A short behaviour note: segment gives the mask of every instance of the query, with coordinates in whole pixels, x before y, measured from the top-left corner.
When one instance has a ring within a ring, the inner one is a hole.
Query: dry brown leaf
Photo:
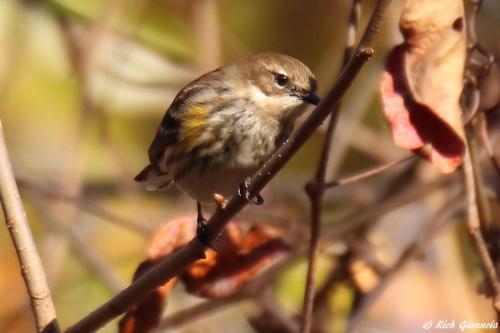
[[[134,274],[133,281],[137,279],[161,259],[187,243],[194,237],[196,230],[195,217],[191,216],[181,216],[170,221],[154,233],[151,239],[148,249],[148,259],[144,261],[139,265]],[[165,284],[154,291],[138,304],[131,308],[119,322],[119,333],[149,333],[154,331],[158,324],[166,302],[166,298],[177,282],[177,278],[173,278]]]
[[[231,296],[252,279],[260,272],[286,253],[288,246],[272,227],[258,225],[250,229],[241,240],[238,229],[234,226],[225,234],[228,238],[227,245],[218,252],[207,253],[207,258],[199,261],[189,268],[181,278],[189,292],[207,298],[221,298]]]
[[[190,292],[199,296],[211,298],[227,297],[235,293],[246,283],[286,251],[288,247],[272,227],[254,226],[242,239],[236,223],[230,222],[223,233],[215,240],[219,252],[209,249],[205,252],[206,258],[198,261],[189,267],[181,278]],[[148,248],[148,259],[141,263],[134,274],[134,281],[163,258],[185,245],[196,235],[196,216],[181,216],[170,221],[154,233]],[[168,295],[179,279],[175,278],[147,296],[142,302],[131,308],[119,323],[119,333],[149,333],[154,331],[158,324]]]
[[[401,45],[396,46],[389,56],[381,84],[381,92],[385,114],[390,124],[395,144],[401,148],[416,151],[426,156],[442,172],[452,172],[461,164],[465,147],[459,100],[461,94],[466,53],[466,45],[464,23],[464,8],[461,0],[406,0],[400,21],[400,27],[405,39]]]
[[[154,332],[159,323],[165,304],[167,296],[175,285],[177,281],[177,278],[173,278],[165,284],[154,291],[136,305],[131,308],[119,322],[119,333],[150,333]],[[134,281],[152,267],[156,262],[153,260],[146,260],[139,265],[134,275]]]

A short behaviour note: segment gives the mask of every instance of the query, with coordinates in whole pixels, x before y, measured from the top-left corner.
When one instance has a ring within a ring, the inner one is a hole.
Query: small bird
[[[198,220],[198,235],[200,239],[207,220],[203,218],[201,203],[213,202],[215,193],[228,198],[239,190],[238,194],[255,204],[263,204],[263,199],[259,194],[250,199],[246,184],[250,176],[255,173],[262,164],[289,136],[294,126],[295,121],[303,112],[307,103],[317,105],[320,99],[316,93],[317,87],[316,80],[310,69],[301,62],[289,56],[271,53],[262,53],[250,57],[237,63],[227,65],[207,73],[186,85],[176,96],[164,116],[148,151],[149,163],[134,179],[139,182],[145,182],[147,190],[162,190],[174,183],[197,202]]]

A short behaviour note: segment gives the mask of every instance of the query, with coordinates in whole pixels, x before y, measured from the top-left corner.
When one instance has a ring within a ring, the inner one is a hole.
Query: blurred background
[[[218,66],[258,52],[269,51],[284,53],[304,61],[316,74],[321,95],[332,85],[342,60],[350,1],[264,0],[45,0],[0,0],[0,117],[27,213],[51,286],[60,324],[64,328],[76,322],[130,283],[134,270],[147,253],[148,237],[158,227],[177,216],[196,213],[193,201],[173,187],[164,192],[148,193],[132,178],[146,164],[148,147],[160,120],[178,90],[199,75]],[[364,332],[419,332],[426,320],[487,321],[497,319],[482,285],[482,274],[468,238],[464,220],[460,173],[445,178],[422,160],[410,160],[368,180],[327,190],[323,215],[324,226],[317,282],[324,294],[316,310],[316,331],[341,332],[351,320]],[[364,68],[344,100],[327,173],[330,181],[407,155],[394,146],[380,108],[378,85],[387,51],[402,40],[398,28],[401,1],[394,1],[381,33],[377,37],[375,57]],[[301,311],[306,269],[305,257],[299,255],[279,270],[259,297],[229,302],[207,314],[186,319],[166,330],[182,332],[272,332],[268,327],[258,327],[273,310],[292,318]],[[271,224],[291,238],[293,247],[300,249],[307,245],[309,204],[303,185],[314,176],[325,130],[321,128],[263,193],[267,203],[261,207],[247,207],[238,217],[244,230],[254,223]],[[31,332],[35,326],[18,263],[6,227],[0,229],[0,295],[0,332]],[[485,0],[477,21],[478,38],[489,51],[500,57],[500,2]],[[494,109],[488,113],[493,148],[499,156],[498,111],[500,76],[497,63],[483,94],[481,109]],[[165,317],[204,301],[188,294],[180,284],[168,298]],[[494,213],[499,207],[495,194],[499,181],[486,157],[481,165],[486,196]],[[360,26],[364,28],[375,1],[363,1]],[[338,281],[332,272],[347,259],[348,278]],[[101,332],[116,332],[116,321]],[[369,224],[350,233],[352,225]],[[386,268],[397,265],[390,274]],[[477,154],[486,155],[480,146]],[[403,254],[413,249],[408,259]]]

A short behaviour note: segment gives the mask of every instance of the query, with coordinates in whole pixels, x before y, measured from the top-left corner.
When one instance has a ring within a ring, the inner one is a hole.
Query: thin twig
[[[486,228],[488,222],[485,218],[487,213],[483,204],[481,189],[479,188],[480,180],[478,170],[477,158],[475,154],[474,139],[474,128],[471,126],[465,126],[465,141],[466,149],[463,168],[467,195],[468,229],[470,237],[478,255],[482,269],[489,287],[493,295],[493,307],[499,316],[500,314],[500,281],[493,261],[482,233],[482,228]],[[467,114],[476,114],[479,107],[479,78],[471,74],[472,78],[470,81],[476,84],[469,87],[465,86],[463,94],[467,96],[469,101],[468,105],[464,103],[463,108],[467,111]],[[477,47],[477,39],[475,29],[475,20],[481,5],[481,0],[470,0],[471,10],[469,14],[469,24],[468,26],[471,48]],[[470,67],[472,58],[469,54],[467,66]]]
[[[314,321],[320,323],[324,321],[326,313],[325,309],[330,292],[339,284],[344,282],[352,286],[354,295],[358,295],[362,293],[354,282],[352,272],[349,268],[351,261],[357,257],[361,257],[364,262],[371,267],[373,271],[379,275],[383,275],[388,268],[371,255],[371,246],[366,239],[366,234],[376,225],[371,221],[377,221],[379,216],[386,212],[391,211],[401,205],[419,198],[419,196],[432,192],[436,185],[442,185],[439,183],[430,183],[429,186],[423,186],[424,190],[415,192],[413,184],[408,181],[409,177],[415,170],[416,163],[412,163],[399,173],[391,178],[385,190],[378,191],[378,197],[371,205],[362,210],[362,213],[351,214],[346,218],[336,221],[337,225],[344,225],[350,227],[351,221],[355,222],[353,229],[344,229],[343,233],[336,237],[342,239],[348,247],[345,253],[338,258],[337,262],[321,288],[317,293],[315,297],[315,302]],[[314,327],[321,332],[322,327]],[[356,303],[352,306],[356,308]],[[384,209],[377,209],[380,207]]]
[[[376,202],[373,205],[366,207],[360,212],[353,213],[333,224],[327,226],[321,236],[329,239],[340,239],[361,229],[366,227],[366,225],[374,221],[379,217],[399,207],[403,206],[420,198],[430,194],[437,190],[445,187],[457,180],[457,174],[451,174],[439,178],[430,182],[411,187],[407,190],[388,200]]]
[[[55,198],[57,199],[73,205],[104,220],[115,224],[146,236],[149,236],[154,231],[154,227],[146,225],[147,224],[137,222],[127,217],[119,215],[102,206],[91,200],[79,195],[71,195],[53,186],[40,184],[28,179],[21,177],[16,177],[20,187],[33,192],[39,193],[49,198]]]
[[[500,162],[495,153],[493,149],[493,146],[490,139],[488,131],[488,126],[485,114],[480,112],[480,116],[477,117],[478,121],[479,133],[479,137],[484,147],[497,176],[497,180],[498,188],[500,188]]]
[[[38,210],[45,221],[58,231],[62,233],[70,240],[69,244],[80,259],[84,265],[86,265],[90,272],[102,281],[105,286],[112,292],[118,292],[126,286],[123,280],[119,276],[116,271],[112,266],[98,250],[93,243],[92,244],[83,232],[75,224],[70,221],[66,221],[58,214],[56,214],[56,209],[47,204],[47,201],[42,198],[40,194],[33,194],[33,201]]]
[[[16,184],[12,167],[5,142],[2,125],[0,121],[0,199],[5,217],[5,221],[10,233],[18,258],[21,268],[21,272],[26,285],[35,317],[37,329],[38,333],[59,332],[56,314],[47,280],[29,225],[20,197],[18,189]]]
[[[308,333],[311,328],[311,324],[314,302],[314,276],[316,260],[316,255],[319,243],[321,226],[321,217],[323,196],[325,188],[325,177],[329,159],[333,135],[335,131],[336,126],[340,109],[340,102],[333,108],[325,137],[320,159],[314,179],[306,185],[306,191],[310,200],[311,222],[310,241],[308,255],[308,267],[307,272],[300,330],[301,333]],[[346,43],[341,71],[346,67],[353,54],[355,43],[357,26],[359,19],[361,4],[361,0],[353,0],[347,32]]]
[[[399,159],[373,167],[365,171],[359,173],[326,183],[325,186],[327,188],[331,188],[335,187],[342,186],[364,180],[371,177],[379,174],[396,166],[400,165],[400,164],[417,158],[419,156],[411,154]]]
[[[469,138],[466,139],[466,153],[464,161],[464,174],[467,193],[468,230],[471,238],[480,260],[481,266],[484,272],[487,282],[493,293],[493,306],[496,312],[500,314],[500,282],[492,259],[489,252],[481,230],[481,226],[484,226],[484,221],[482,221],[478,202],[479,198],[479,194],[477,192],[477,182],[474,170],[477,165],[474,163],[475,159]]]
[[[250,196],[254,196],[263,189],[305,143],[327,117],[349,88],[365,63],[372,57],[374,52],[372,48],[374,36],[379,30],[390,0],[380,0],[373,14],[364,37],[361,42],[356,52],[329,92],[318,106],[297,129],[285,143],[274,153],[252,177],[248,187]],[[182,272],[195,261],[204,257],[205,247],[199,242],[198,238],[195,238],[185,246],[161,261],[127,288],[66,331],[67,333],[88,332],[95,331],[117,316],[126,311],[160,285]],[[247,205],[248,201],[236,194],[232,198],[225,209],[218,208],[209,220],[206,230],[207,243],[213,241],[229,221],[233,217]]]
[[[88,79],[90,70],[93,65],[93,60],[95,52],[104,32],[104,27],[110,23],[115,6],[116,1],[111,1],[107,4],[107,8],[102,12],[102,17],[95,22],[87,44],[92,47],[80,48],[76,40],[70,30],[70,24],[66,18],[62,13],[56,13],[55,7],[49,6],[51,10],[54,10],[67,53],[68,58],[77,77],[79,85],[79,106],[76,110],[78,114],[77,128],[67,147],[67,151],[69,155],[67,166],[64,171],[59,174],[60,186],[62,190],[68,195],[78,197],[82,188],[83,149],[85,136],[88,134],[89,126],[99,108],[94,102],[89,90]],[[62,205],[59,203],[52,203],[52,209],[57,211],[63,223],[70,221],[74,223],[74,228],[80,226],[78,222],[81,215],[79,211],[72,206]],[[65,255],[65,250],[69,244],[64,233],[54,233],[54,241]],[[52,284],[61,266],[57,261],[61,262],[64,256],[59,256],[50,260]]]

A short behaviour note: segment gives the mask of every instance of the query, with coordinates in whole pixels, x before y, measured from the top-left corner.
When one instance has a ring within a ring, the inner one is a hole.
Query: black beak
[[[302,100],[308,103],[313,105],[317,105],[320,103],[321,99],[315,92],[310,92],[304,95],[303,94]]]

